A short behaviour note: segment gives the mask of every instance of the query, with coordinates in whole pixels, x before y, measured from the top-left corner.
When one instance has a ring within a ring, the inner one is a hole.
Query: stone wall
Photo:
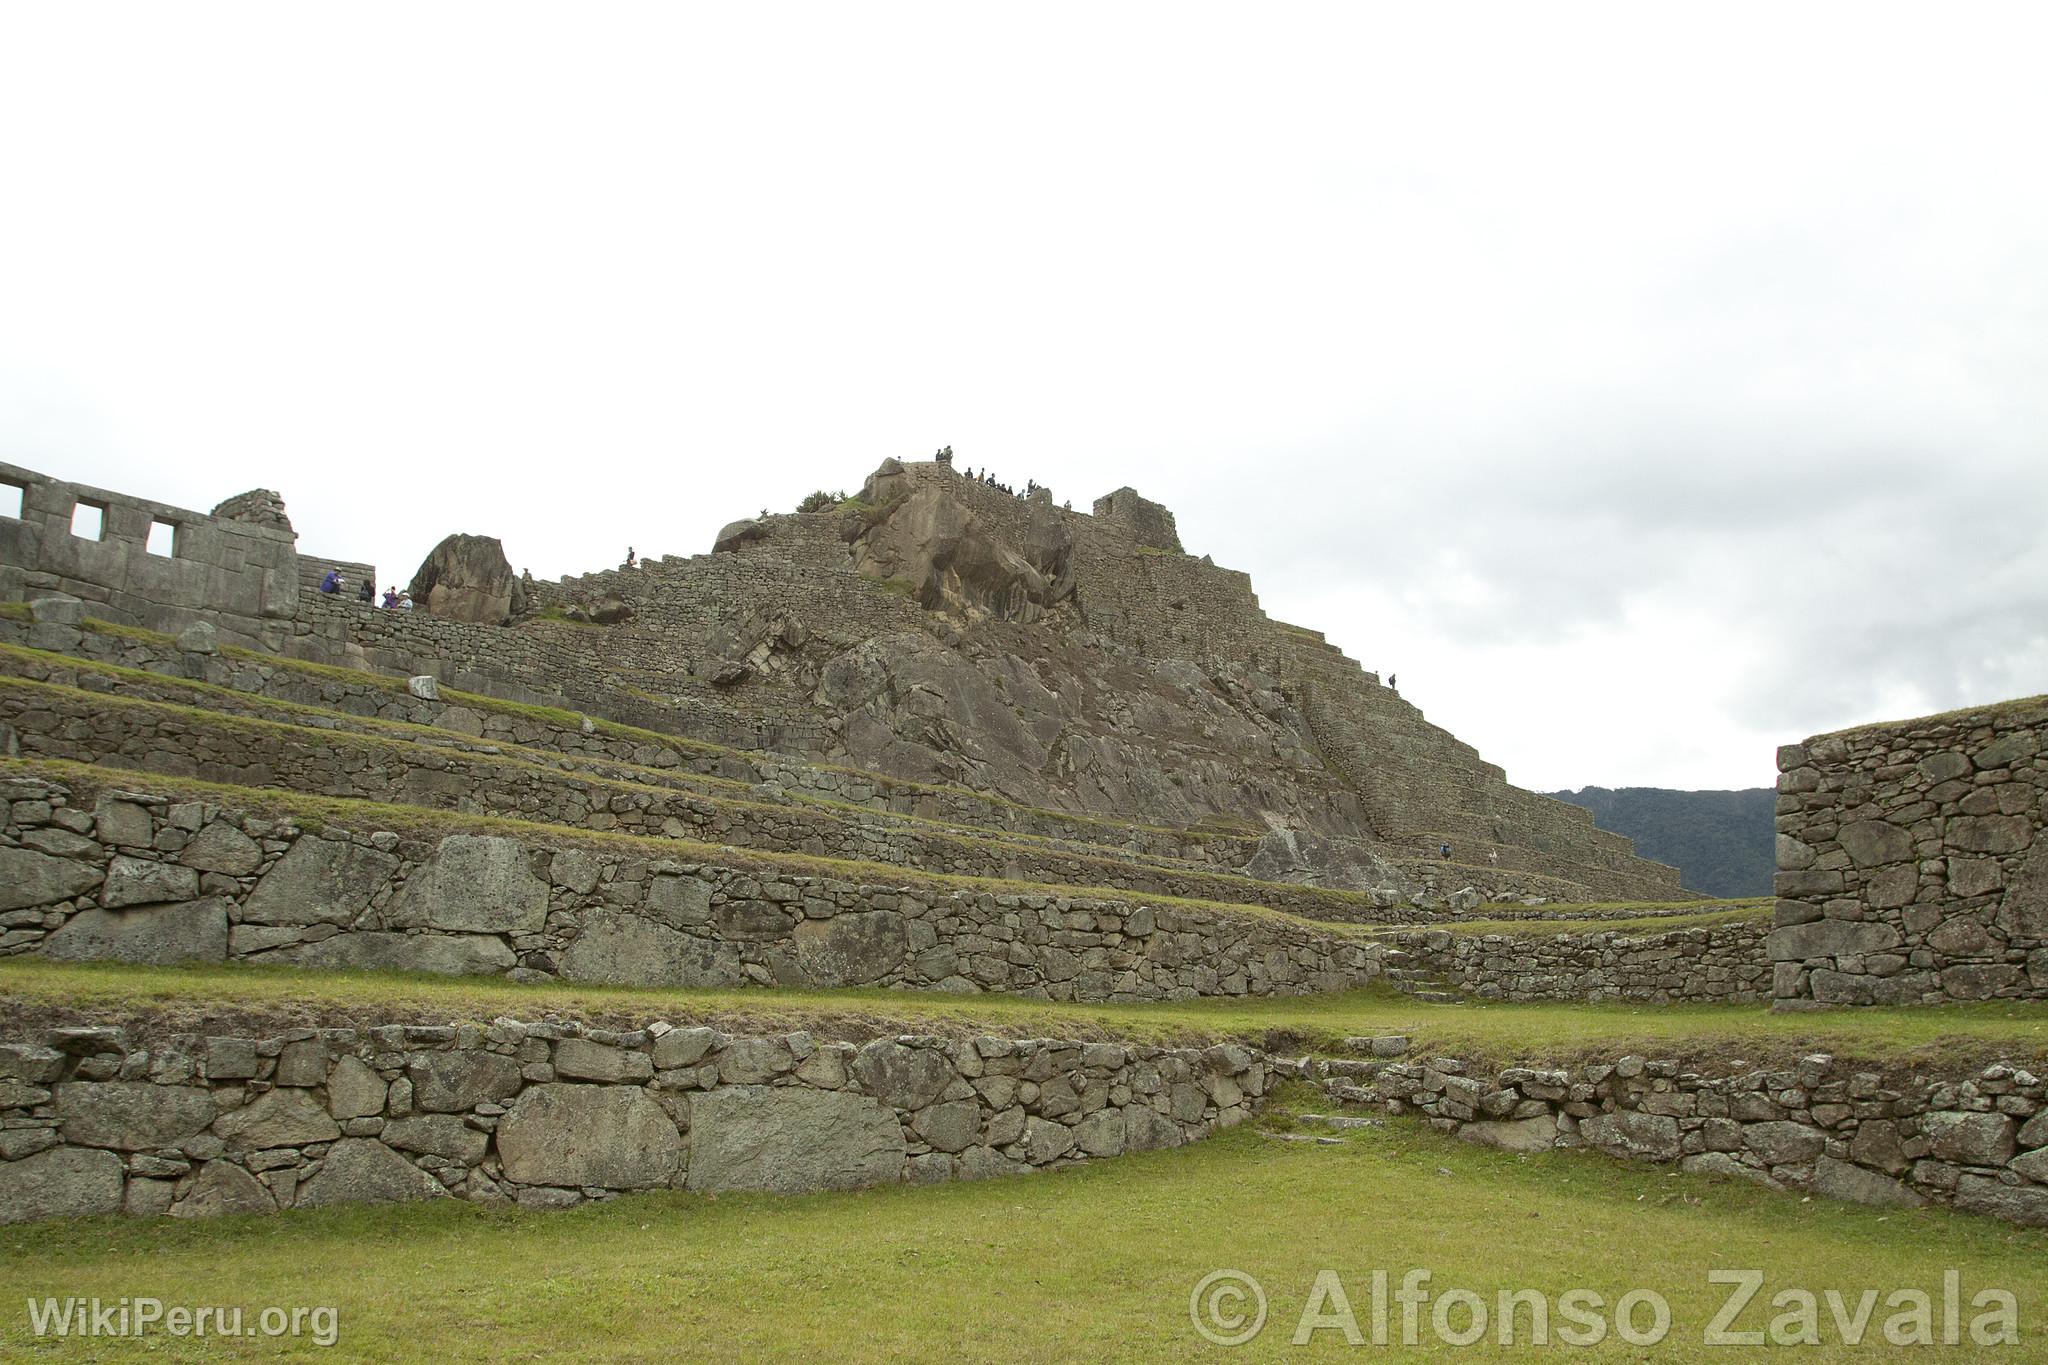
[[[1213,899],[1244,899],[1326,919],[1366,922],[1425,922],[1446,905],[1574,900],[1584,889],[1573,883],[1507,868],[1425,859],[1397,859],[1377,883],[1363,871],[1376,856],[1364,842],[1318,838],[1306,863],[1284,855],[1302,840],[1214,829],[1163,829],[1022,806],[985,794],[890,778],[886,775],[717,746],[565,715],[557,721],[476,695],[415,696],[391,677],[341,675],[250,655],[182,651],[167,640],[75,628],[44,644],[89,661],[161,674],[161,687],[49,658],[0,654],[0,673],[123,695],[331,728],[335,720],[264,705],[262,698],[386,721],[434,726],[479,741],[482,753],[505,745],[592,760],[596,772],[603,760],[724,780],[732,794],[815,809],[818,802],[972,828],[974,856],[961,863],[912,857],[913,865],[985,875],[1076,880]],[[1132,879],[1055,860],[1038,873],[981,839],[991,829],[1077,846],[1070,851],[1091,858],[1182,861],[1199,865],[1188,872],[1238,872],[1285,885],[1200,887],[1183,877]],[[187,746],[158,746],[152,738],[127,765],[175,771],[165,760],[196,757]],[[1368,906],[1346,891],[1310,890],[1344,863],[1357,866],[1337,884],[1380,888]],[[115,728],[112,715],[95,715],[57,757],[96,757],[86,739],[92,726]],[[0,617],[0,644],[29,644],[47,629]],[[180,686],[181,679],[233,690],[235,697]],[[580,819],[589,802],[574,812],[539,813],[538,819]],[[886,857],[886,851],[869,847],[846,856]],[[544,803],[521,805],[527,815],[554,810]],[[233,770],[221,770],[218,780],[237,780]]]
[[[2003,1063],[1971,1070],[1864,1066],[1816,1053],[1787,1068],[1714,1075],[1673,1062],[1634,1056],[1553,1069],[1525,1066],[1498,1069],[1456,1057],[1314,1062],[1328,1094],[1341,1102],[1424,1116],[1436,1127],[1474,1142],[1520,1153],[1581,1146],[1626,1159],[1676,1164],[1689,1172],[1730,1176],[1868,1205],[1907,1207],[1932,1203],[2034,1226],[2048,1226],[2048,1087],[2032,1072]],[[1399,1057],[1407,1039],[1358,1040],[1362,1049]]]
[[[372,583],[377,595],[377,600],[381,602],[381,587],[376,587],[377,573],[373,564],[308,555],[301,553],[298,557],[298,575],[299,589],[302,595],[319,595],[319,589],[329,570],[340,571],[347,585],[340,597],[360,605],[360,586],[366,581]]]
[[[0,659],[0,672],[73,686],[113,688],[116,679],[92,672],[91,664],[105,664],[157,673],[165,679],[164,689],[118,679],[122,694],[205,706],[227,714],[272,715],[259,699],[316,707],[384,721],[431,726],[484,742],[712,777],[865,809],[1077,843],[1111,842],[1138,855],[1237,867],[1251,858],[1260,841],[1254,836],[1117,823],[1024,806],[962,789],[898,780],[883,774],[802,762],[767,752],[738,750],[572,716],[560,724],[522,709],[494,705],[501,699],[437,691],[427,698],[409,692],[401,679],[371,675],[349,678],[324,667],[303,670],[291,661],[180,650],[170,640],[85,630],[63,650],[87,665],[72,670],[56,659],[33,662]],[[33,625],[0,617],[0,644],[29,645]],[[180,680],[230,689],[250,700],[180,693]],[[1555,888],[1530,883],[1535,894],[1555,893]]]
[[[1380,949],[1278,916],[1198,912],[1106,898],[959,888],[914,879],[864,881],[753,864],[668,858],[654,841],[564,842],[531,835],[354,830],[232,810],[216,803],[17,776],[0,780],[7,816],[0,838],[0,954],[160,963],[234,960],[329,969],[386,969],[672,987],[894,987],[962,992],[993,991],[1054,1000],[1113,1001],[1327,992],[1359,987],[1377,976]]]
[[[352,734],[337,727],[302,727],[279,721],[218,720],[126,696],[97,696],[0,676],[0,728],[19,757],[100,764],[250,787],[280,786],[307,793],[515,818],[585,830],[733,844],[756,850],[887,864],[931,874],[1122,890],[1138,895],[1252,904],[1332,922],[1411,923],[1439,918],[1442,912],[1352,891],[1245,879],[1219,869],[1118,858],[1113,849],[1086,849],[1036,841],[1001,842],[984,834],[812,805],[780,804],[660,785],[660,774],[577,772],[540,764],[451,737],[445,745],[422,743],[413,735]]]
[[[1291,824],[1340,837],[1375,838],[1395,860],[1427,855],[1448,838],[1464,864],[1582,883],[1577,899],[1680,898],[1676,872],[1634,857],[1626,840],[1595,830],[1581,810],[1508,786],[1503,775],[1315,634],[1267,618],[1246,575],[1149,541],[1170,538],[1170,513],[1123,490],[1105,500],[1105,516],[1056,512],[1071,541],[1076,609],[1001,644],[1021,660],[1062,652],[1054,690],[1128,666],[1130,650],[1145,663],[1127,677],[1150,703],[1163,663],[1196,686],[1254,669],[1273,702],[1306,714],[1314,733],[1207,749],[1187,734],[1149,752],[1116,753],[1104,768],[1147,767],[1181,776],[1149,793],[1181,814],[1169,815],[1058,777],[1058,764],[989,765],[954,753],[935,771],[915,744],[897,775],[988,789],[1025,805],[1071,806],[1172,824],[1210,814],[1241,820],[1280,810]],[[537,609],[616,601],[630,617],[610,627],[534,618],[508,627],[478,626],[295,591],[290,624],[272,627],[266,646],[319,662],[405,674],[428,673],[466,691],[586,709],[613,719],[730,746],[829,761],[871,763],[847,743],[846,718],[821,709],[813,675],[826,659],[874,639],[897,661],[911,652],[892,636],[974,654],[953,623],[852,570],[837,512],[763,518],[727,552],[650,560],[640,567],[527,585]],[[1001,529],[1026,515],[1026,501],[966,481],[944,465],[905,465],[912,483],[946,480],[980,520]],[[256,521],[222,523],[283,536]]]
[[[626,1033],[500,1019],[489,1026],[298,1029],[269,1038],[176,1036],[146,1047],[116,1028],[67,1028],[0,1045],[0,1223],[110,1213],[188,1217],[449,1198],[552,1209],[649,1189],[797,1192],[1020,1174],[1133,1151],[1178,1146],[1245,1119],[1268,1088],[1263,1058],[1238,1046],[1175,1050],[1110,1043],[905,1036],[855,1044],[815,1040],[806,1033],[743,1037],[658,1023]]]
[[[257,521],[209,515],[57,479],[12,465],[0,464],[0,483],[22,489],[22,517],[0,517],[0,599],[21,600],[58,592],[81,599],[93,617],[173,632],[196,620],[210,620],[231,637],[254,642],[283,639],[298,602],[298,569],[293,535],[279,508]],[[72,535],[73,510],[82,503],[103,509],[101,537],[94,541]],[[153,522],[175,527],[173,554],[151,554],[147,548]]]
[[[1385,962],[1390,977],[1414,977],[1461,994],[1490,1000],[1639,1001],[1661,1002],[1762,1001],[1770,996],[1772,967],[1764,946],[1769,927],[1762,919],[1653,932],[1533,933],[1462,934],[1445,930],[1380,934],[1377,940],[1399,950]]]
[[[1781,1008],[2048,997],[2048,793],[2048,698],[2034,698],[1815,737],[1779,750],[1777,930],[1771,937],[1775,1003]]]

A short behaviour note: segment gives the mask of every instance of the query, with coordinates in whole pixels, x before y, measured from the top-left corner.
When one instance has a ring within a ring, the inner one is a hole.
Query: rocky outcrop
[[[1267,881],[1280,881],[1384,892],[1388,905],[1405,901],[1418,890],[1415,881],[1360,841],[1333,839],[1305,831],[1284,828],[1270,831],[1261,838],[1253,858],[1240,870],[1248,876]]]
[[[860,499],[873,510],[872,519],[858,525],[853,545],[853,566],[864,576],[904,585],[920,606],[969,620],[1037,621],[1073,596],[1072,540],[1062,519],[1048,500],[1015,499],[1001,518],[972,504],[958,489],[942,483],[915,482],[892,460],[868,478]]]
[[[526,611],[525,585],[514,574],[498,538],[457,533],[444,538],[424,560],[408,587],[415,603],[436,617],[477,624],[502,625]]]

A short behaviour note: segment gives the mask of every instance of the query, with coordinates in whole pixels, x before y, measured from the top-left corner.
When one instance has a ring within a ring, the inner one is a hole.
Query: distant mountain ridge
[[[1712,897],[1750,897],[1771,895],[1775,860],[1774,835],[1775,792],[1773,788],[1691,791],[1651,788],[1610,789],[1590,786],[1575,792],[1559,790],[1548,795],[1592,811],[1596,826],[1632,838],[1637,854],[1678,867],[1684,887]]]

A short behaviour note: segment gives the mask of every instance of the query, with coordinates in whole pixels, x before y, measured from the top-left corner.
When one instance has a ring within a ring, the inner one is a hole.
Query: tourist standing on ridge
[[[1390,690],[1398,691],[1398,686],[1397,675],[1389,673],[1388,678],[1388,686]]]
[[[633,569],[637,567],[637,560],[635,548],[629,545],[624,565],[625,569]]]

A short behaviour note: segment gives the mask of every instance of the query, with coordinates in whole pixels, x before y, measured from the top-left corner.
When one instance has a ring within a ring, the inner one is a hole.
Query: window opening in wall
[[[0,518],[22,519],[25,503],[25,489],[20,485],[0,481]]]
[[[178,529],[174,523],[153,519],[146,544],[148,553],[163,557],[175,557],[177,551]]]
[[[81,501],[75,504],[71,524],[72,535],[79,538],[96,541],[103,539],[105,507]]]

